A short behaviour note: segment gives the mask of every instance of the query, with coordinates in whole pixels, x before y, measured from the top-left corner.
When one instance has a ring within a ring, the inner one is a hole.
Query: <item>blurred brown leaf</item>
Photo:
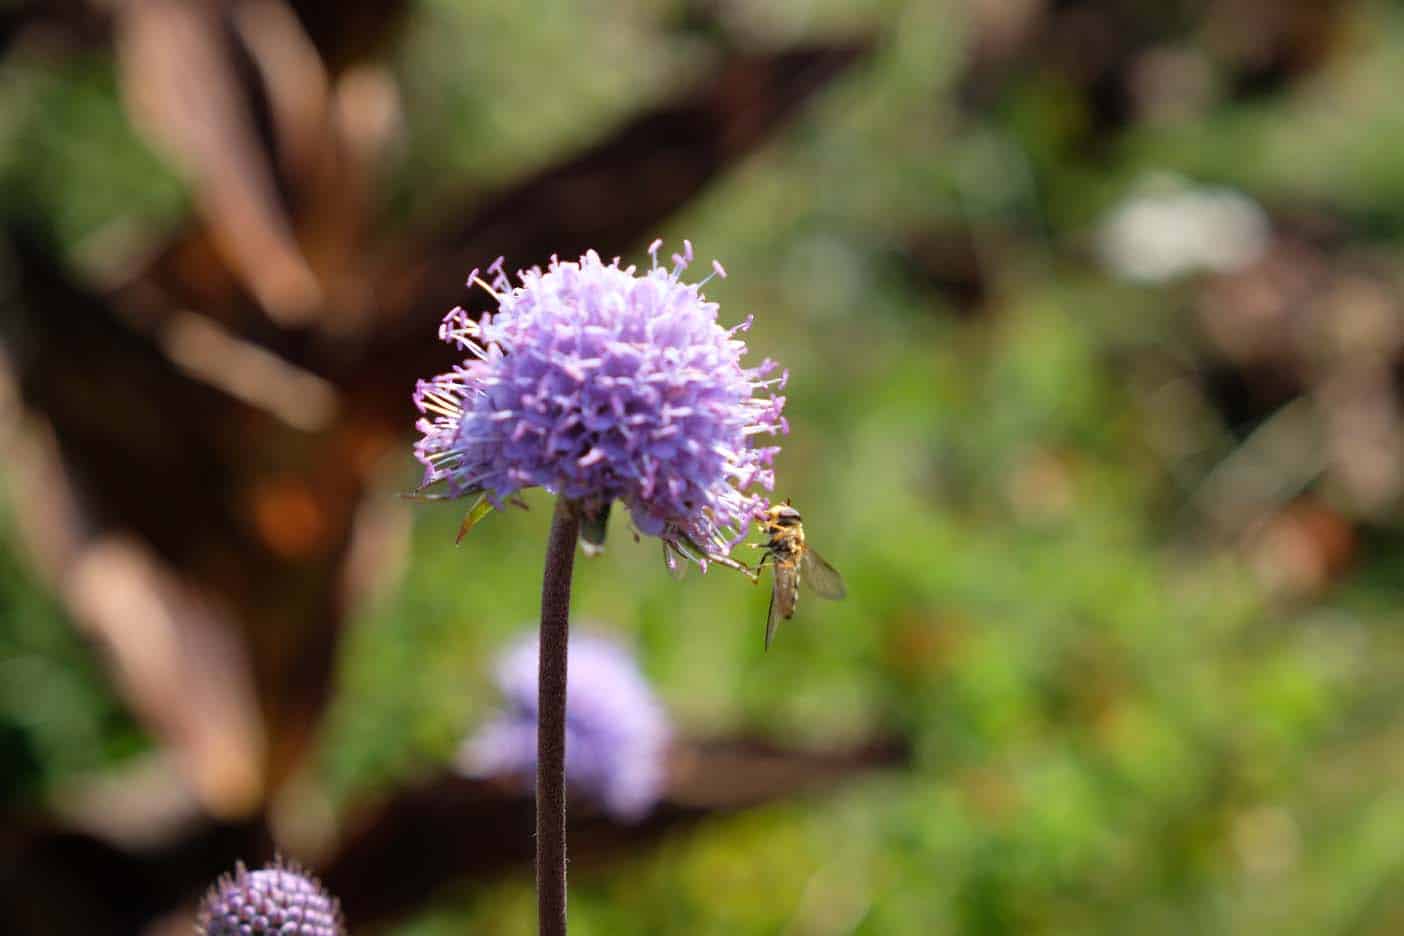
[[[402,527],[362,508],[364,493],[413,421],[407,397],[416,377],[443,369],[448,351],[434,339],[437,322],[461,297],[465,271],[504,253],[520,266],[589,248],[619,254],[655,233],[666,217],[775,132],[810,95],[863,56],[867,44],[818,46],[726,58],[708,81],[622,127],[590,150],[486,198],[465,223],[449,205],[443,223],[368,257],[374,160],[396,121],[393,81],[363,61],[404,5],[135,0],[120,8],[121,57],[130,100],[197,187],[201,216],[105,292],[77,282],[39,230],[7,229],[19,279],[0,327],[29,423],[49,429],[58,463],[42,473],[56,497],[17,505],[22,514],[61,501],[72,515],[48,547],[70,609],[110,646],[117,687],[138,717],[174,754],[207,816],[175,840],[117,845],[59,824],[10,823],[3,840],[9,887],[34,887],[32,904],[5,907],[5,920],[29,921],[44,906],[59,930],[128,932],[195,894],[237,855],[255,860],[271,851],[266,816],[255,807],[296,773],[320,723],[348,601],[373,586],[363,557],[394,553],[371,539],[402,536]],[[444,881],[463,871],[462,863],[425,868],[421,842],[368,837],[353,861]],[[729,795],[731,807],[847,774],[845,767],[795,771],[782,755]],[[471,812],[479,794],[454,782],[449,805]],[[315,317],[334,282],[336,320]],[[396,818],[371,815],[365,827],[391,829]],[[632,841],[630,834],[594,832],[592,839]],[[254,807],[254,817],[229,824],[211,817],[241,815]]]
[[[117,46],[129,111],[192,180],[202,212],[221,252],[271,316],[285,324],[297,324],[315,313],[321,301],[321,288],[297,244],[288,207],[280,193],[276,167],[277,141],[259,132],[253,94],[271,86],[274,124],[283,131],[283,142],[303,142],[302,126],[287,126],[306,114],[277,112],[297,110],[292,93],[283,91],[292,81],[261,82],[251,71],[251,48],[239,42],[234,22],[245,24],[244,34],[258,38],[253,48],[283,55],[269,65],[299,72],[300,82],[321,78],[314,55],[306,54],[293,16],[278,2],[248,2],[231,5],[207,0],[132,0],[121,7]],[[293,159],[300,147],[283,147]]]
[[[420,905],[450,881],[530,872],[533,856],[534,800],[511,784],[447,774],[395,793],[359,820],[325,870],[324,883],[342,899],[350,924],[360,927],[387,922]],[[656,840],[679,826],[800,794],[818,792],[869,771],[905,765],[910,755],[902,744],[879,742],[851,750],[816,752],[784,750],[764,743],[733,740],[682,745],[674,754],[670,787],[664,802],[638,823],[623,823],[599,811],[589,801],[572,799],[568,814],[571,864],[581,868]]]

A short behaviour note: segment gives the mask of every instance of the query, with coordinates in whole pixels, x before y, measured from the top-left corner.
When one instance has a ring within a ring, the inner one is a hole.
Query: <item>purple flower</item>
[[[666,780],[666,757],[670,734],[667,717],[632,657],[620,646],[599,636],[573,636],[569,645],[566,722],[566,777],[572,785],[598,799],[609,812],[623,819],[641,818],[660,799]],[[530,781],[535,774],[537,742],[538,641],[534,635],[511,646],[497,661],[496,681],[504,697],[505,711],[490,721],[464,745],[460,762],[474,775],[510,775]]]
[[[197,920],[197,931],[204,936],[263,936],[268,933],[286,936],[346,936],[338,902],[327,893],[318,882],[295,864],[277,859],[260,870],[250,872],[239,862],[233,876],[225,875],[209,890],[201,904]]]
[[[769,359],[750,369],[741,364],[747,345],[736,336],[748,328],[751,319],[728,329],[717,323],[718,306],[702,298],[701,285],[679,280],[693,256],[689,242],[670,270],[657,266],[657,241],[649,271],[603,263],[593,250],[574,262],[552,261],[546,272],[536,268],[519,274],[521,285],[513,288],[497,261],[491,287],[500,307],[477,322],[460,307],[447,315],[439,335],[472,355],[454,370],[418,384],[414,399],[422,414],[415,454],[426,466],[424,486],[441,484],[449,497],[484,493],[497,508],[520,489],[536,485],[580,504],[587,518],[600,518],[616,498],[627,503],[637,530],[675,543],[685,536],[707,552],[731,550],[767,502],[747,489],[773,486],[772,460],[778,447],[752,447],[753,436],[789,431],[782,413],[784,375],[767,380],[777,365]]]

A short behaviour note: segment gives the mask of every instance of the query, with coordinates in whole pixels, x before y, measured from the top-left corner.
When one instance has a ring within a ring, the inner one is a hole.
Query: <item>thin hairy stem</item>
[[[565,740],[569,603],[575,551],[581,521],[575,506],[563,498],[558,498],[548,541],[543,582],[540,639],[536,805],[536,873],[540,936],[566,936],[566,892]]]

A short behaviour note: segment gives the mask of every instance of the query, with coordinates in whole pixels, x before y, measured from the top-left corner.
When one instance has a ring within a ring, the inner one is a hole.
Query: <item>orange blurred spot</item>
[[[919,679],[934,672],[949,668],[965,641],[966,627],[962,620],[954,616],[924,616],[910,611],[900,618],[898,627],[890,633],[883,646],[883,657],[888,666],[906,676]]]
[[[254,522],[260,538],[269,549],[283,558],[298,560],[312,558],[323,553],[328,546],[330,526],[323,505],[316,499],[308,485],[298,480],[280,479],[261,483],[255,487],[252,500]]]
[[[1355,532],[1348,520],[1332,509],[1318,502],[1303,500],[1291,505],[1270,519],[1250,544],[1250,558],[1257,573],[1269,588],[1289,596],[1307,596],[1318,592],[1331,584],[1349,565],[1356,548]]]
[[[1040,450],[1030,453],[1015,469],[1007,482],[1007,498],[1022,522],[1056,521],[1065,517],[1073,505],[1075,493],[1072,466],[1067,459],[1054,452]]]
[[[957,782],[965,801],[972,811],[987,821],[1001,823],[1012,820],[1020,809],[1020,792],[1007,775],[991,767],[975,767],[962,772],[958,777]]]

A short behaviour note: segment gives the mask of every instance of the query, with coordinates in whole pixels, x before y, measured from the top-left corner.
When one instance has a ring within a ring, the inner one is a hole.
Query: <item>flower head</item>
[[[751,320],[726,329],[717,322],[718,306],[701,296],[702,283],[686,284],[679,279],[693,256],[689,242],[670,270],[658,266],[656,241],[651,268],[641,273],[588,252],[577,262],[552,261],[546,272],[535,268],[519,274],[520,286],[513,287],[497,262],[491,270],[498,310],[477,321],[460,307],[446,317],[439,335],[471,355],[453,371],[419,383],[414,399],[421,413],[416,454],[426,466],[424,485],[441,484],[450,497],[484,493],[496,507],[525,487],[538,486],[580,504],[586,516],[600,516],[615,499],[626,502],[638,531],[676,542],[684,536],[707,551],[734,546],[767,501],[747,490],[773,487],[772,459],[778,448],[751,446],[753,436],[788,431],[782,412],[784,375],[767,379],[777,365],[768,359],[749,369],[741,364],[747,345],[738,337]]]
[[[666,778],[666,756],[670,735],[667,717],[632,657],[620,646],[602,637],[573,635],[569,645],[566,720],[566,777],[571,784],[599,800],[609,812],[623,819],[636,819],[646,813],[661,796]],[[529,779],[535,775],[537,744],[538,643],[534,635],[516,642],[498,660],[495,679],[504,697],[505,711],[490,721],[463,746],[462,764],[475,775],[508,775]]]
[[[260,870],[250,872],[239,862],[233,876],[225,875],[209,890],[201,904],[197,921],[197,931],[204,936],[263,936],[268,933],[286,936],[346,936],[338,902],[327,893],[318,882],[295,864],[278,859]]]

